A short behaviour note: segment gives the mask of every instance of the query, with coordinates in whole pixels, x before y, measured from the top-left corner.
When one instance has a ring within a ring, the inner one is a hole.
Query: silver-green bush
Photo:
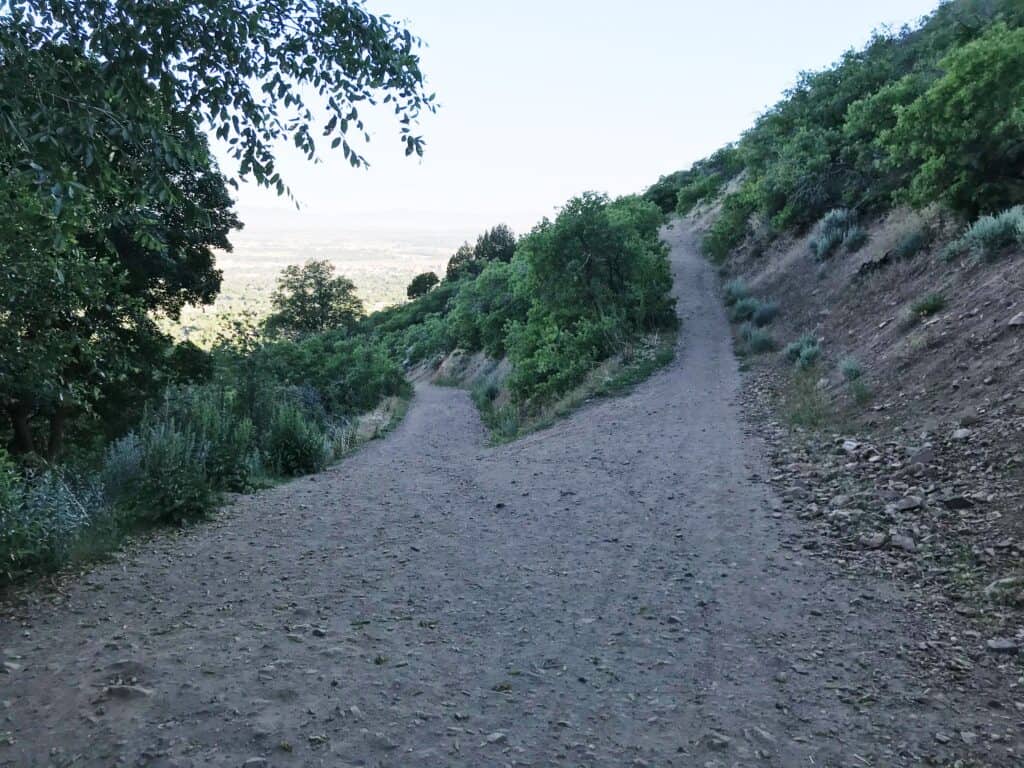
[[[818,223],[810,240],[809,245],[812,255],[819,261],[828,258],[844,241],[847,236],[857,225],[856,212],[845,208],[839,208],[828,212]]]
[[[994,215],[983,216],[970,225],[961,238],[951,244],[946,253],[953,255],[970,252],[979,257],[989,259],[996,258],[1012,248],[1024,246],[1024,205],[1018,205]]]

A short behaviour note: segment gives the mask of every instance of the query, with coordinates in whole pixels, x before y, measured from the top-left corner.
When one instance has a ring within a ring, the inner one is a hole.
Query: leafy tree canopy
[[[359,0],[322,0],[316,3],[287,0],[217,0],[208,3],[191,0],[116,2],[112,0],[8,0],[0,29],[3,64],[42,49],[61,50],[65,58],[90,59],[102,67],[104,76],[95,82],[76,81],[70,90],[56,90],[45,66],[24,81],[26,97],[12,107],[5,104],[8,119],[0,121],[4,139],[21,145],[41,176],[57,186],[54,193],[66,196],[69,180],[60,161],[71,157],[84,166],[98,165],[100,176],[111,161],[105,150],[110,139],[142,146],[159,137],[152,149],[175,163],[194,163],[198,155],[196,148],[153,131],[152,101],[156,98],[162,108],[189,115],[213,130],[229,146],[240,175],[285,192],[284,182],[276,168],[273,146],[287,139],[312,160],[319,152],[317,133],[333,148],[340,146],[353,167],[367,164],[351,137],[369,141],[362,108],[379,102],[393,107],[406,154],[422,154],[424,141],[413,130],[421,111],[434,109],[433,96],[426,93],[416,51],[421,42],[389,17],[370,14]],[[148,182],[161,190],[159,175],[152,175]],[[73,136],[62,135],[69,123],[76,128]],[[50,127],[42,131],[29,130],[33,124]],[[35,120],[24,120],[30,110],[36,113]]]
[[[33,146],[15,142],[0,146],[0,262],[5,278],[0,287],[4,325],[0,345],[0,402],[11,419],[17,452],[43,449],[33,432],[33,420],[49,420],[49,437],[44,451],[52,456],[59,450],[67,417],[95,410],[105,398],[117,392],[122,413],[159,382],[168,361],[169,340],[158,331],[150,313],[159,312],[175,317],[185,303],[210,303],[219,290],[221,276],[214,263],[214,248],[229,249],[228,234],[239,226],[224,179],[209,161],[205,140],[188,116],[163,109],[151,88],[146,118],[151,134],[145,142],[136,145],[113,133],[104,138],[105,163],[87,162],[86,155],[53,150],[65,178],[74,180],[62,194],[40,185],[39,164],[26,154]],[[76,144],[88,130],[67,121],[57,126],[45,125],[46,110],[33,111],[25,95],[87,93],[98,99],[108,70],[65,46],[46,46],[33,50],[0,48],[0,105],[0,129],[13,123],[32,134],[55,131],[51,144]],[[182,165],[158,149],[163,141],[192,145],[206,161]],[[167,195],[149,195],[140,180],[151,174],[160,174]],[[84,114],[95,106],[68,99],[64,116]]]
[[[416,299],[427,294],[432,289],[440,283],[440,280],[434,272],[425,272],[414,277],[407,289],[407,297],[410,299]]]
[[[940,64],[943,73],[918,99],[898,111],[896,124],[880,138],[895,162],[905,161],[915,167],[906,197],[917,204],[924,204],[941,199],[954,209],[975,217],[978,213],[1008,207],[1024,199],[1024,28],[1011,29],[999,22],[976,40],[953,51]]]
[[[275,311],[265,320],[268,332],[295,338],[334,329],[351,329],[365,316],[364,305],[356,294],[355,284],[343,276],[335,276],[335,266],[327,260],[310,260],[304,265],[291,265],[282,270],[278,280],[278,285],[271,298]]]
[[[511,261],[516,249],[516,236],[506,224],[500,224],[480,234],[475,245],[463,244],[449,261],[446,272],[446,280],[458,280],[465,277],[474,277],[480,274],[488,263],[494,261],[506,263]]]

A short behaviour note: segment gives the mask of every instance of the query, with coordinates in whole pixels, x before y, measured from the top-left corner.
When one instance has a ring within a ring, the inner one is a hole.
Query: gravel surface
[[[764,447],[740,417],[738,372],[714,270],[698,257],[686,231],[669,230],[683,329],[677,360],[625,397],[594,402],[553,427],[501,448],[491,448],[466,393],[422,384],[402,426],[327,472],[236,501],[213,523],[145,544],[116,564],[102,565],[58,594],[28,594],[6,609],[0,632],[0,765],[179,766],[885,766],[1018,764],[1020,714],[1012,700],[988,696],[983,678],[951,686],[914,660],[920,621],[899,585],[871,575],[837,575],[799,546],[802,522],[785,513],[768,486]]]

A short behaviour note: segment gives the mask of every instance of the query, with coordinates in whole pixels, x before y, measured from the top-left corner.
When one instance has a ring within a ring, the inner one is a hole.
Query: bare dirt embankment
[[[807,522],[806,548],[835,567],[897,578],[913,590],[920,614],[930,617],[931,632],[917,654],[925,663],[966,671],[978,666],[995,669],[1013,684],[1024,674],[1019,654],[1024,648],[1024,256],[1013,249],[984,258],[968,253],[949,258],[943,248],[960,231],[934,211],[921,214],[899,209],[865,224],[870,239],[858,253],[838,252],[819,263],[807,247],[814,234],[782,238],[764,249],[753,239],[732,255],[721,271],[730,280],[740,279],[752,295],[777,302],[780,316],[768,329],[780,346],[807,333],[820,342],[821,357],[808,382],[799,385],[793,366],[780,352],[746,356],[744,397],[771,449],[772,483],[790,513]],[[852,359],[862,372],[855,392],[842,373]],[[914,309],[928,296],[940,298],[925,317]],[[810,409],[817,412],[821,423],[811,430],[800,425]],[[688,222],[698,233],[713,209]]]
[[[676,361],[622,398],[598,401],[551,428],[500,448],[486,448],[478,416],[464,391],[423,384],[399,429],[327,472],[237,501],[216,523],[154,542],[53,595],[31,594],[6,609],[0,637],[4,658],[1,765],[298,766],[666,765],[944,766],[965,755],[985,765],[1019,765],[1021,716],[1003,677],[980,665],[957,677],[917,664],[917,648],[927,633],[901,586],[870,575],[839,575],[805,555],[804,528],[771,492],[763,448],[741,419],[739,374],[714,270],[698,257],[688,232],[669,232],[683,331]]]

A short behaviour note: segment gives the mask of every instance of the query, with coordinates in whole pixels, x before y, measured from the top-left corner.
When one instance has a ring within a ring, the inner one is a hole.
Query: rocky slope
[[[1000,668],[1011,680],[1022,673],[1017,656],[1024,644],[1024,253],[1010,252],[993,261],[944,255],[944,245],[958,233],[937,214],[898,210],[867,224],[868,242],[858,253],[839,253],[820,263],[810,255],[810,234],[782,239],[766,247],[752,239],[719,268],[724,277],[744,281],[751,295],[778,302],[779,316],[767,329],[778,345],[777,352],[745,355],[746,383],[743,394],[756,429],[770,444],[774,469],[770,479],[791,514],[805,521],[804,549],[845,569],[871,572],[900,580],[917,591],[919,608],[935,626],[935,635],[919,651],[935,663],[964,670],[978,664]],[[817,364],[802,376],[778,349],[805,333],[814,337],[822,350]],[[943,306],[927,317],[916,316],[913,306],[928,295],[941,295]],[[681,224],[700,232],[715,213],[712,208]],[[855,389],[842,372],[853,359],[862,373]],[[814,428],[803,425],[812,409]]]

